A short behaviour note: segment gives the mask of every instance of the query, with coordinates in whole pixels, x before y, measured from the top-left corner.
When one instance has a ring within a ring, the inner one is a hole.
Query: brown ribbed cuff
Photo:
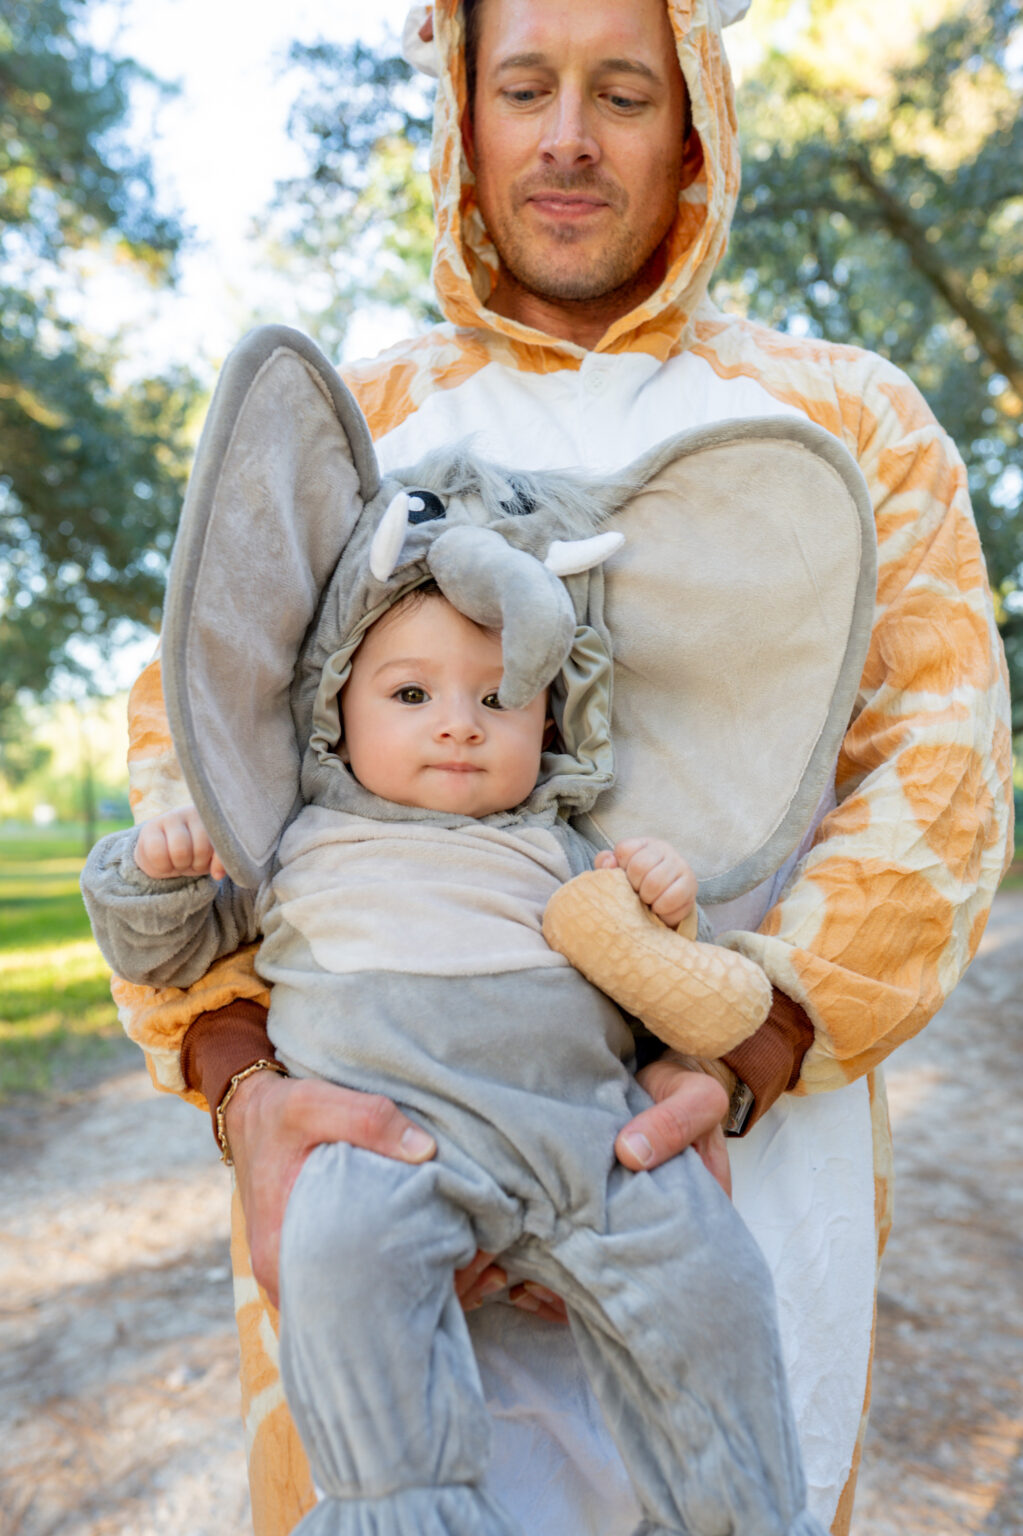
[[[721,1059],[754,1094],[755,1102],[743,1130],[743,1136],[784,1092],[792,1089],[798,1081],[803,1059],[814,1038],[814,1028],[803,1008],[775,987],[772,1006],[767,1018],[755,1033]]]
[[[180,1052],[181,1069],[187,1087],[202,1094],[209,1108],[216,1139],[216,1111],[234,1075],[261,1059],[276,1059],[266,1028],[267,1008],[250,999],[239,999],[221,1008],[199,1015],[188,1028]]]

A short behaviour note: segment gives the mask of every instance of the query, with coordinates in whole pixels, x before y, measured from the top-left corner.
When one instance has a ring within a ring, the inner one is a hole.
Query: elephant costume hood
[[[394,804],[364,789],[342,759],[339,698],[361,638],[398,599],[431,579],[466,617],[501,632],[504,660],[500,703],[517,709],[548,687],[557,740],[543,755],[537,786],[524,805],[485,819],[503,825],[519,816],[585,813],[612,782],[610,642],[603,618],[603,563],[625,540],[600,526],[626,495],[625,483],[597,486],[568,475],[499,470],[460,446],[428,454],[418,465],[382,477],[362,412],[332,367],[308,338],[281,326],[253,331],[228,358],[207,420],[176,542],[165,609],[164,676],[169,719],[189,788],[215,845],[235,883],[254,887],[272,870],[280,835],[304,803],[382,820],[423,820],[455,826],[471,818]]]
[[[779,418],[734,421],[675,434],[614,475],[590,481],[559,473],[496,469],[461,447],[431,451],[412,467],[382,475],[364,417],[339,375],[306,336],[272,325],[249,333],[225,363],[203,432],[175,545],[163,622],[164,691],[174,742],[190,792],[228,872],[238,885],[255,887],[272,871],[281,834],[305,803],[380,819],[453,819],[384,802],[361,787],[336,753],[341,731],[338,701],[356,647],[370,625],[407,592],[429,580],[469,619],[501,631],[504,660],[501,702],[520,708],[548,684],[560,742],[544,755],[537,787],[518,813],[575,816],[592,840],[605,846],[651,826],[664,825],[696,868],[704,901],[728,901],[773,873],[803,837],[830,776],[860,678],[873,610],[876,552],[869,496],[856,466],[836,439],[810,423]],[[798,670],[803,679],[803,716],[762,753],[764,725],[786,704],[785,680]],[[708,816],[704,787],[753,779],[760,787],[745,796],[746,815]],[[735,711],[735,684],[751,672],[759,693],[747,710]],[[767,607],[743,601],[750,582],[766,584],[776,599]],[[628,649],[611,697],[611,634]],[[615,782],[611,727],[623,766]],[[669,778],[688,786],[664,802]],[[730,583],[736,601],[719,601]]]
[[[519,708],[549,686],[551,714],[557,726],[557,745],[543,754],[537,785],[524,805],[483,818],[504,826],[522,813],[577,813],[591,809],[599,793],[612,783],[610,644],[602,616],[602,561],[623,543],[621,534],[599,532],[606,496],[566,475],[514,473],[493,467],[460,447],[431,454],[416,466],[387,476],[365,507],[323,595],[319,614],[302,650],[292,691],[292,711],[298,742],[305,746],[300,785],[304,801],[383,820],[423,820],[455,826],[471,818],[397,804],[377,797],[359,784],[337,753],[341,730],[339,695],[350,674],[352,659],[368,629],[401,598],[431,579],[454,607],[477,623],[501,633],[505,668],[498,699],[506,707]]]

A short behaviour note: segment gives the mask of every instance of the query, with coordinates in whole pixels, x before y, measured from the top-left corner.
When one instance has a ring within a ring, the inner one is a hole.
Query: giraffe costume
[[[890,1220],[889,1141],[879,1063],[941,1006],[976,950],[1011,841],[1011,756],[1007,683],[961,460],[911,383],[892,365],[857,349],[780,335],[714,309],[706,289],[724,247],[738,189],[738,151],[731,85],[714,0],[668,5],[695,123],[665,281],[646,303],[615,323],[591,352],[494,315],[487,307],[496,260],[478,214],[459,133],[465,90],[460,7],[446,0],[434,8],[439,77],[432,170],[438,224],[435,281],[446,324],[344,374],[365,414],[384,470],[417,460],[430,447],[475,433],[477,448],[499,462],[611,474],[678,431],[759,417],[814,422],[848,451],[867,483],[877,535],[877,586],[870,643],[829,784],[798,847],[756,888],[707,906],[719,935],[761,964],[776,987],[804,1008],[816,1031],[795,1086],[732,1152],[737,1205],[760,1241],[774,1275],[813,1505],[837,1535],[848,1528],[868,1395],[876,1264]],[[274,1320],[251,1278],[239,1220],[233,1242],[254,1515],[260,1536],[283,1536],[311,1500],[308,1471],[291,1429],[278,1380]],[[526,1318],[506,1322],[487,1309],[476,1327],[484,1372],[505,1437],[554,1489],[559,1479],[581,1509],[586,1497],[566,1465],[600,1461],[600,1476],[615,1476],[598,1449],[599,1425],[581,1450],[566,1432],[557,1446],[514,1411],[514,1370],[524,1361],[539,1383],[555,1345]],[[248,950],[223,960],[187,994],[114,985],[126,1029],[144,1048],[157,1086],[182,1093],[180,1050],[191,1020],[238,997],[267,999]],[[133,693],[131,767],[136,816],[143,818],[188,798],[169,741],[157,662],[143,674]],[[761,732],[762,749],[734,766],[752,781],[799,721],[790,690],[783,732],[775,708]],[[757,611],[772,650],[781,639],[771,592],[743,588],[742,604]],[[605,1491],[585,1505],[600,1536],[630,1529]],[[707,825],[732,825],[732,782]],[[675,784],[662,783],[659,804],[670,836]],[[781,1210],[767,1223],[759,1219],[768,1193]],[[623,785],[628,780],[628,739],[619,734]],[[708,848],[699,874],[714,880],[713,848]],[[736,698],[736,715],[763,701]]]

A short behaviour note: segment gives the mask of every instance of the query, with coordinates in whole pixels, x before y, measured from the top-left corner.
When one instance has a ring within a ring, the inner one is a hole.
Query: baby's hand
[[[633,888],[642,901],[669,927],[677,929],[694,908],[697,894],[697,881],[687,862],[666,842],[651,838],[635,838],[619,841],[613,852],[605,851],[596,855],[595,868],[620,868],[625,871]]]
[[[216,880],[222,879],[226,872],[194,807],[189,806],[165,813],[143,823],[134,850],[135,862],[142,871],[152,879],[201,876],[207,874]]]

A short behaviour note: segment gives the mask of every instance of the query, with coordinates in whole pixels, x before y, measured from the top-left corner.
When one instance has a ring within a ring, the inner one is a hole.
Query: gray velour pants
[[[771,1280],[755,1242],[696,1154],[691,1151],[650,1173],[633,1174],[616,1163],[607,1171],[600,1229],[512,1197],[468,1157],[446,1158],[443,1141],[436,1161],[412,1167],[346,1145],[320,1146],[305,1163],[288,1204],[281,1247],[281,1366],[286,1395],[323,1498],[295,1530],[299,1536],[529,1536],[482,1490],[491,1430],[467,1326],[453,1287],[453,1271],[474,1257],[482,1231],[511,1273],[546,1285],[564,1297],[580,1356],[635,1486],[643,1517],[638,1536],[825,1536],[809,1512],[777,1334]]]

